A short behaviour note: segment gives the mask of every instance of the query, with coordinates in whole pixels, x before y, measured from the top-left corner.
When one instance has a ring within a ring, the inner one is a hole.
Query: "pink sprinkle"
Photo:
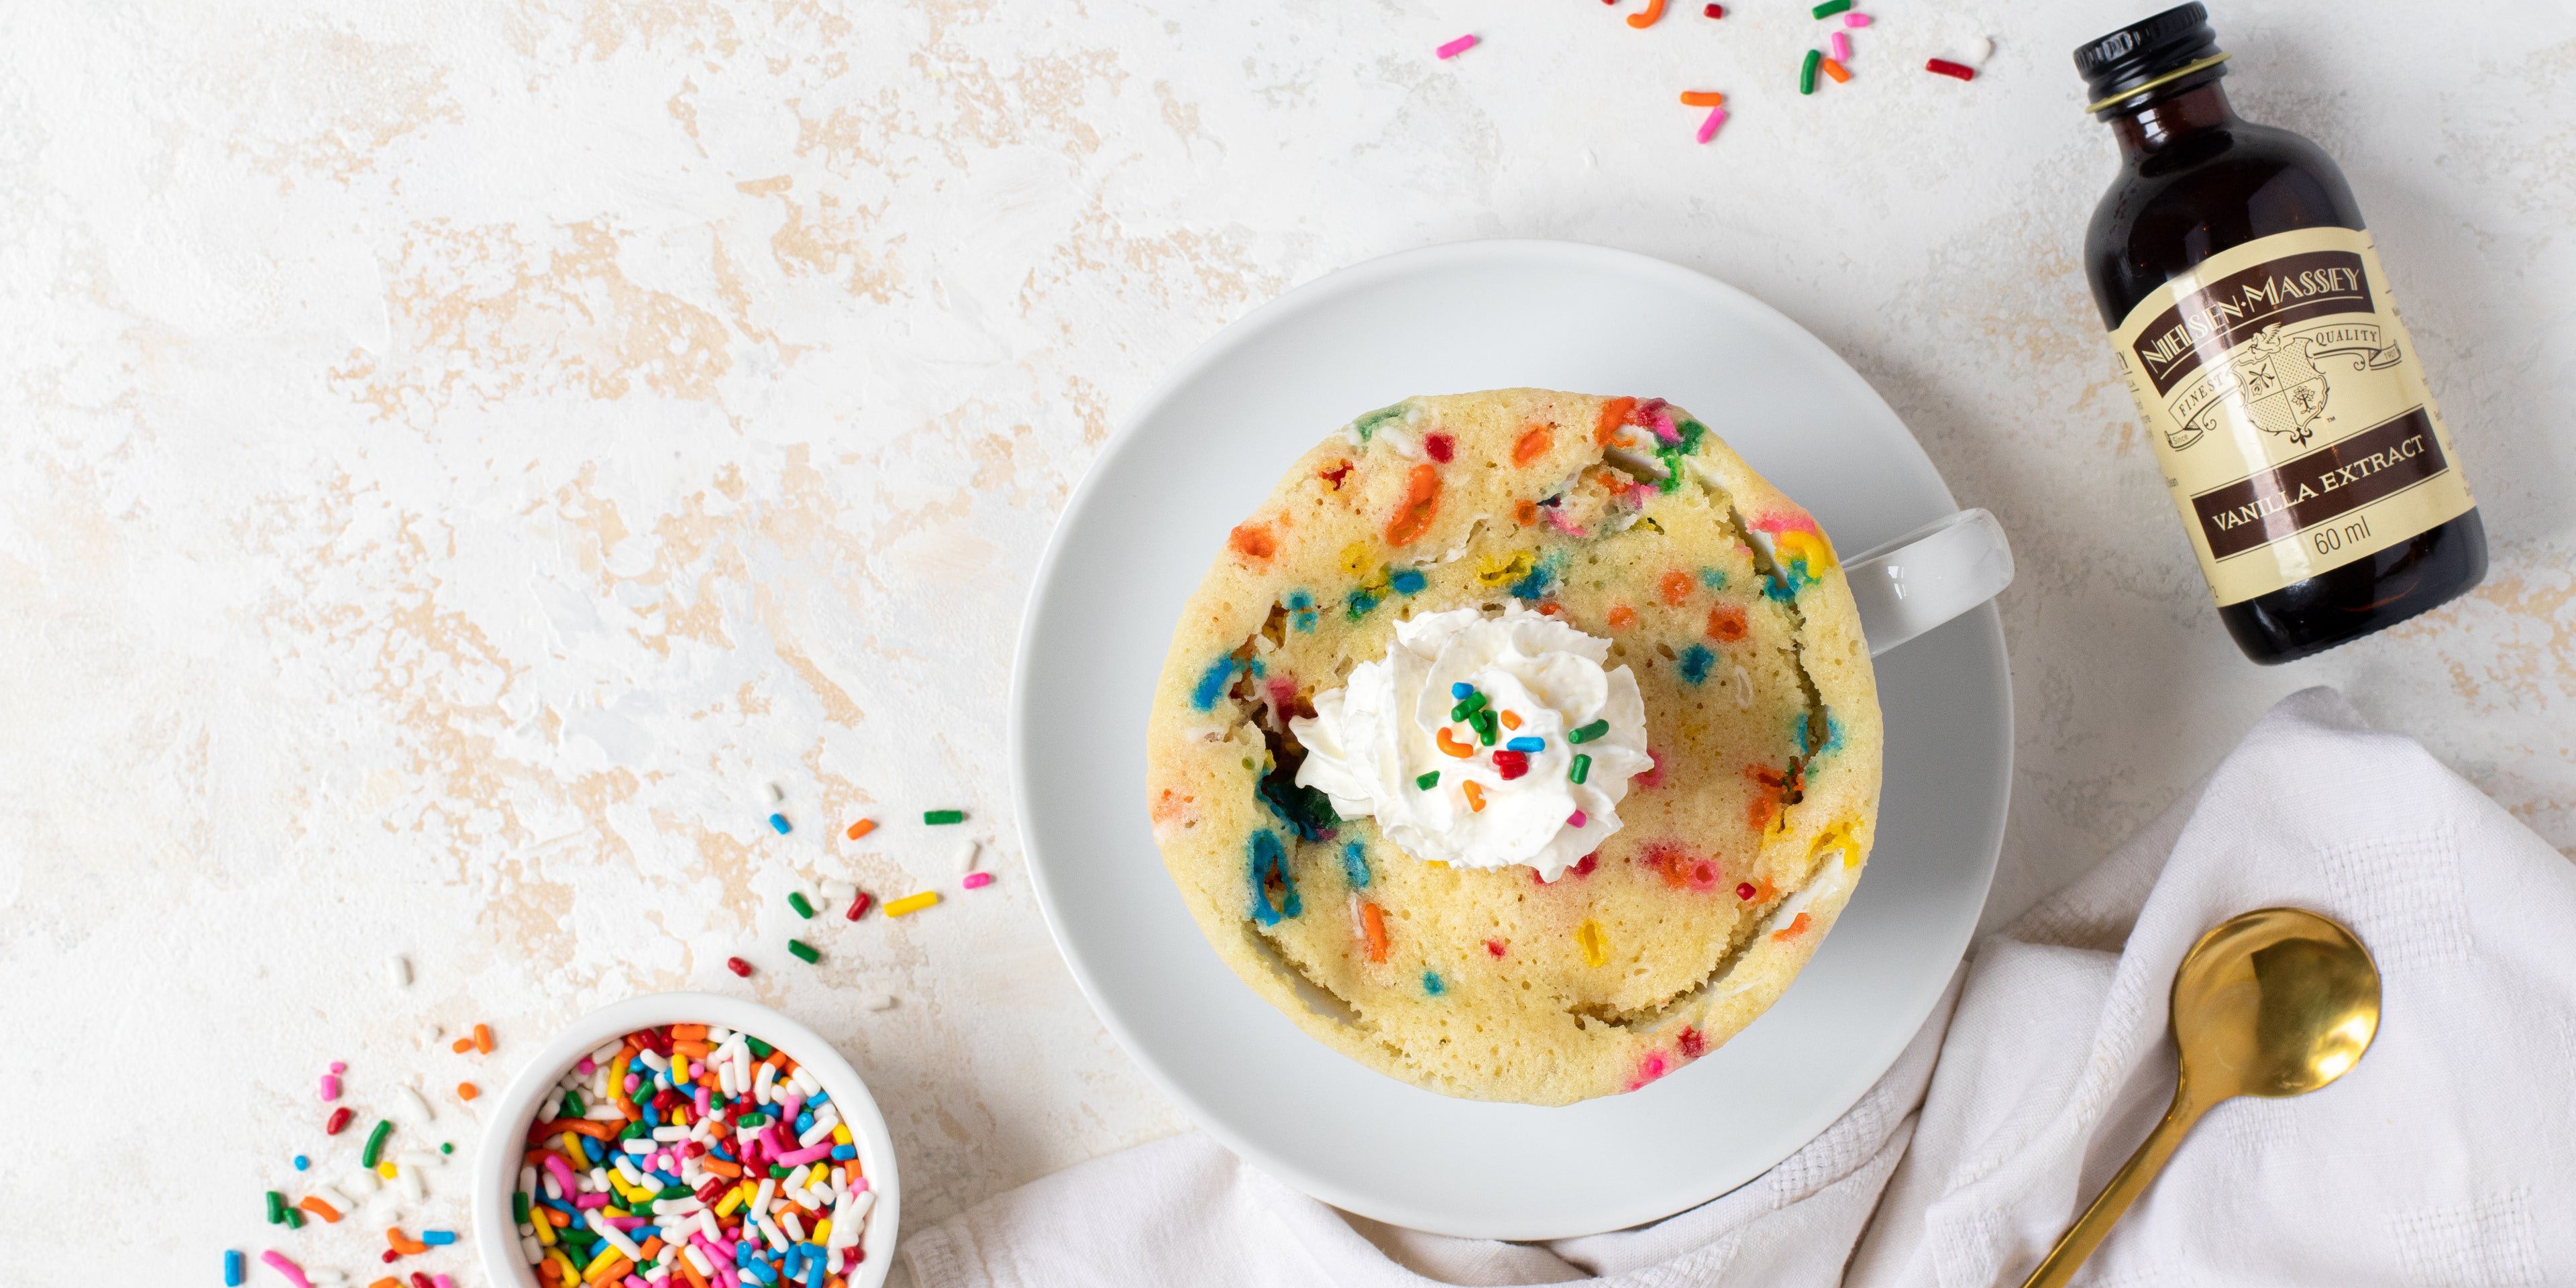
[[[1838,62],[1848,63],[1852,58],[1851,46],[1848,34],[1839,30],[1830,34],[1829,43],[1832,57]]]
[[[576,1209],[585,1209],[602,1208],[607,1206],[609,1196],[604,1193],[576,1194],[570,1201]]]
[[[870,1188],[870,1181],[864,1176],[850,1178],[849,1184],[850,1192],[854,1194],[867,1192]]]
[[[261,1253],[261,1260],[270,1266],[297,1288],[311,1288],[309,1281],[299,1266],[275,1250],[268,1250]]]
[[[579,1073],[586,1075],[595,1072],[597,1066],[589,1056],[585,1055],[577,1063],[576,1068]]]
[[[329,1072],[335,1075],[345,1073],[347,1067],[345,1062],[335,1060],[330,1063],[328,1067]]]
[[[1871,25],[1872,20],[1867,14],[1856,11],[1847,11],[1843,16],[1843,24],[1846,28],[1855,29],[1864,28]]]
[[[975,872],[967,875],[963,880],[963,887],[970,890],[982,888],[994,882],[992,874],[985,872]]]
[[[319,1081],[319,1098],[326,1103],[337,1100],[342,1092],[339,1078],[333,1074],[324,1074]]]
[[[1446,60],[1454,57],[1479,43],[1479,38],[1471,33],[1459,37],[1438,47],[1435,52],[1439,59]]]
[[[433,1288],[454,1288],[452,1279],[444,1274],[437,1274],[432,1276]]]
[[[1572,812],[1567,821],[1570,826],[1579,829],[1585,827],[1588,821],[1588,817],[1584,811],[1579,809]]]
[[[1709,142],[1727,118],[1726,109],[1721,106],[1713,108],[1707,118],[1701,123],[1696,132],[1696,141],[1702,145]]]

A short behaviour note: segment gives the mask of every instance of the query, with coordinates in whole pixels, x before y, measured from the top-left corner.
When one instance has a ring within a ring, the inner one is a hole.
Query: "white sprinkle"
[[[399,1152],[395,1157],[401,1168],[442,1166],[445,1161],[439,1154],[423,1150],[414,1150]]]
[[[347,1196],[328,1186],[315,1186],[310,1192],[312,1196],[344,1214],[355,1209],[357,1204]]]
[[[1739,709],[1749,709],[1752,704],[1754,695],[1749,672],[1739,664],[1733,668],[1732,679],[1735,702]]]
[[[766,791],[768,800],[773,803],[783,802],[784,798],[783,789],[777,784],[773,782],[766,785]]]
[[[403,1182],[406,1195],[412,1202],[417,1203],[426,1200],[427,1194],[423,1169],[408,1167],[397,1167],[398,1178]]]
[[[1991,37],[1979,36],[1967,45],[1966,60],[1971,66],[1982,66],[1992,55],[1994,47]]]
[[[868,1010],[881,1012],[892,1009],[896,1004],[897,1000],[893,995],[886,993],[880,993],[870,996],[865,1003]]]
[[[971,873],[975,870],[980,844],[975,840],[969,839],[960,844],[955,851],[958,870],[961,874]]]
[[[359,1194],[372,1194],[381,1187],[381,1179],[378,1174],[370,1170],[358,1169],[347,1173],[342,1180],[342,1186],[351,1192]]]
[[[406,987],[412,983],[412,969],[406,957],[397,954],[388,958],[387,965],[388,972],[393,984],[397,987]]]
[[[432,1024],[425,1031],[421,1039],[422,1043],[426,1046],[435,1046],[439,1044],[443,1036],[443,1029],[440,1025]]]
[[[423,1123],[434,1121],[434,1112],[426,1100],[414,1089],[407,1085],[397,1087],[397,1094],[402,1103],[403,1107],[416,1122]]]
[[[825,880],[819,885],[827,903],[836,906],[844,906],[855,897],[857,890],[855,886],[847,882],[835,880]]]

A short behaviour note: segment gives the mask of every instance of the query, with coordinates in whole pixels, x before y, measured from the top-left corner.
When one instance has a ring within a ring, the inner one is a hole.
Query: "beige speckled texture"
[[[81,1042],[188,1130],[162,1144],[93,1118],[33,1116],[23,1149],[84,1162],[45,1196],[83,1206],[161,1193],[159,1220],[119,1234],[132,1274],[212,1279],[219,1247],[267,1247],[257,1194],[320,1142],[312,1076],[338,1055],[363,1105],[392,1079],[499,1084],[552,1023],[635,990],[739,986],[829,1033],[869,1076],[894,1126],[914,1222],[1184,1122],[1101,1032],[1040,928],[1006,801],[1001,702],[1018,608],[1053,514],[1120,414],[1193,345],[1280,290],[1379,252],[1503,234],[1601,241],[1700,267],[1775,303],[1849,357],[1917,432],[1964,502],[1992,507],[2015,536],[2022,577],[2003,601],[2019,705],[2017,794],[1993,917],[2063,883],[2205,770],[2275,696],[2333,681],[2375,722],[2414,734],[2561,848],[2576,835],[2576,13],[2527,0],[2444,21],[2396,0],[2222,5],[2240,107],[2315,136],[2346,163],[2484,507],[2496,570],[2469,603],[2324,658],[2269,671],[2242,663],[2217,625],[2108,359],[2075,251],[2111,162],[2108,135],[2079,114],[2067,49],[2154,4],[1887,1],[1842,85],[1802,100],[1784,89],[1815,30],[1799,5],[1735,5],[1721,24],[1680,3],[1644,33],[1596,3],[1131,2],[165,3],[0,7],[0,1022]],[[784,958],[797,864],[837,854],[884,894],[939,884],[951,902],[914,919],[819,931],[821,970]],[[903,825],[850,847],[832,825],[938,805],[969,808],[997,885],[959,893],[949,841]],[[11,1241],[20,1265],[67,1266],[96,1227],[42,1220]],[[370,1271],[378,1237],[343,1226],[286,1240],[316,1263]],[[486,1061],[423,1048],[423,1026],[482,1019],[502,1038]],[[1999,50],[1968,86],[1914,68],[1982,30]],[[1699,149],[1681,87],[1726,89],[1735,119]],[[780,840],[761,824],[772,779],[800,830]],[[420,980],[397,994],[381,976],[387,950],[410,952]],[[771,970],[740,986],[718,964],[747,949]],[[1430,48],[1472,28],[1486,43],[1444,64]]]

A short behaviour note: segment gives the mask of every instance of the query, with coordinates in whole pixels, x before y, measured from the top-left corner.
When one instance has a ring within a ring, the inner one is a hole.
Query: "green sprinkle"
[[[1810,49],[1805,56],[1799,82],[1801,95],[1810,95],[1814,92],[1818,73],[1822,58],[1821,50]]]
[[[454,1145],[450,1142],[442,1142],[440,1145],[440,1153],[443,1155],[452,1155],[454,1151]]]
[[[378,1163],[383,1147],[393,1128],[393,1124],[388,1120],[380,1119],[371,1132],[362,1153],[362,1166],[373,1168]]]
[[[1579,785],[1585,783],[1591,763],[1591,758],[1586,754],[1577,753],[1572,759],[1569,771],[1569,778],[1572,783]]]
[[[630,1122],[620,1131],[619,1141],[638,1139],[646,1135],[647,1131],[643,1124],[639,1122]]]
[[[744,1035],[746,1044],[756,1059],[765,1059],[774,1049],[759,1039]]]
[[[1486,746],[1493,746],[1498,740],[1498,721],[1491,712],[1479,712],[1475,726],[1480,744]]]
[[[802,941],[792,939],[788,941],[788,949],[793,955],[810,964],[819,962],[819,951]]]
[[[515,1191],[513,1197],[513,1210],[514,1220],[519,1224],[529,1224],[531,1219],[529,1195],[524,1191]]]
[[[1474,712],[1468,703],[1462,701],[1451,708],[1449,719],[1453,722],[1466,722]]]
[[[282,1193],[272,1190],[265,1193],[268,1224],[284,1224],[286,1207]]]
[[[769,1176],[778,1179],[783,1179],[790,1174],[788,1169],[782,1165],[772,1164],[769,1169]]]
[[[656,1195],[656,1199],[676,1199],[689,1196],[694,1193],[688,1186],[676,1183],[666,1187]]]
[[[284,1212],[284,1224],[291,1230],[300,1230],[305,1223],[303,1213],[295,1208],[286,1208]]]
[[[815,910],[803,892],[791,892],[788,898],[789,905],[804,919],[811,919],[815,914]]]
[[[574,1119],[582,1118],[586,1112],[586,1106],[577,1091],[567,1090],[563,1098],[562,1107],[562,1117]]]
[[[1609,728],[1606,719],[1600,719],[1569,731],[1566,735],[1568,743],[1580,744],[1596,740],[1606,735]]]
[[[964,811],[953,809],[926,811],[923,816],[924,823],[930,825],[945,825],[962,823],[966,817]]]
[[[1822,19],[1843,13],[1851,8],[1851,0],[1826,0],[1826,2],[1816,5],[1811,12],[1814,19]]]
[[[1429,790],[1436,786],[1440,778],[1440,771],[1434,770],[1418,776],[1414,780],[1418,790]]]

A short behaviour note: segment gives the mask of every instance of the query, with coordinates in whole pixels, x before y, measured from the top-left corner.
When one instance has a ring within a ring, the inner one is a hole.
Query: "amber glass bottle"
[[[2219,82],[2226,69],[2202,4],[2189,3],[2153,16],[2076,50],[2092,113],[2115,130],[2124,166],[2095,211],[2084,248],[2089,278],[2116,353],[2226,627],[2250,659],[2274,664],[2313,654],[2434,608],[2477,585],[2487,568],[2483,526],[2354,199],[2336,164],[2306,137],[2237,118]]]

